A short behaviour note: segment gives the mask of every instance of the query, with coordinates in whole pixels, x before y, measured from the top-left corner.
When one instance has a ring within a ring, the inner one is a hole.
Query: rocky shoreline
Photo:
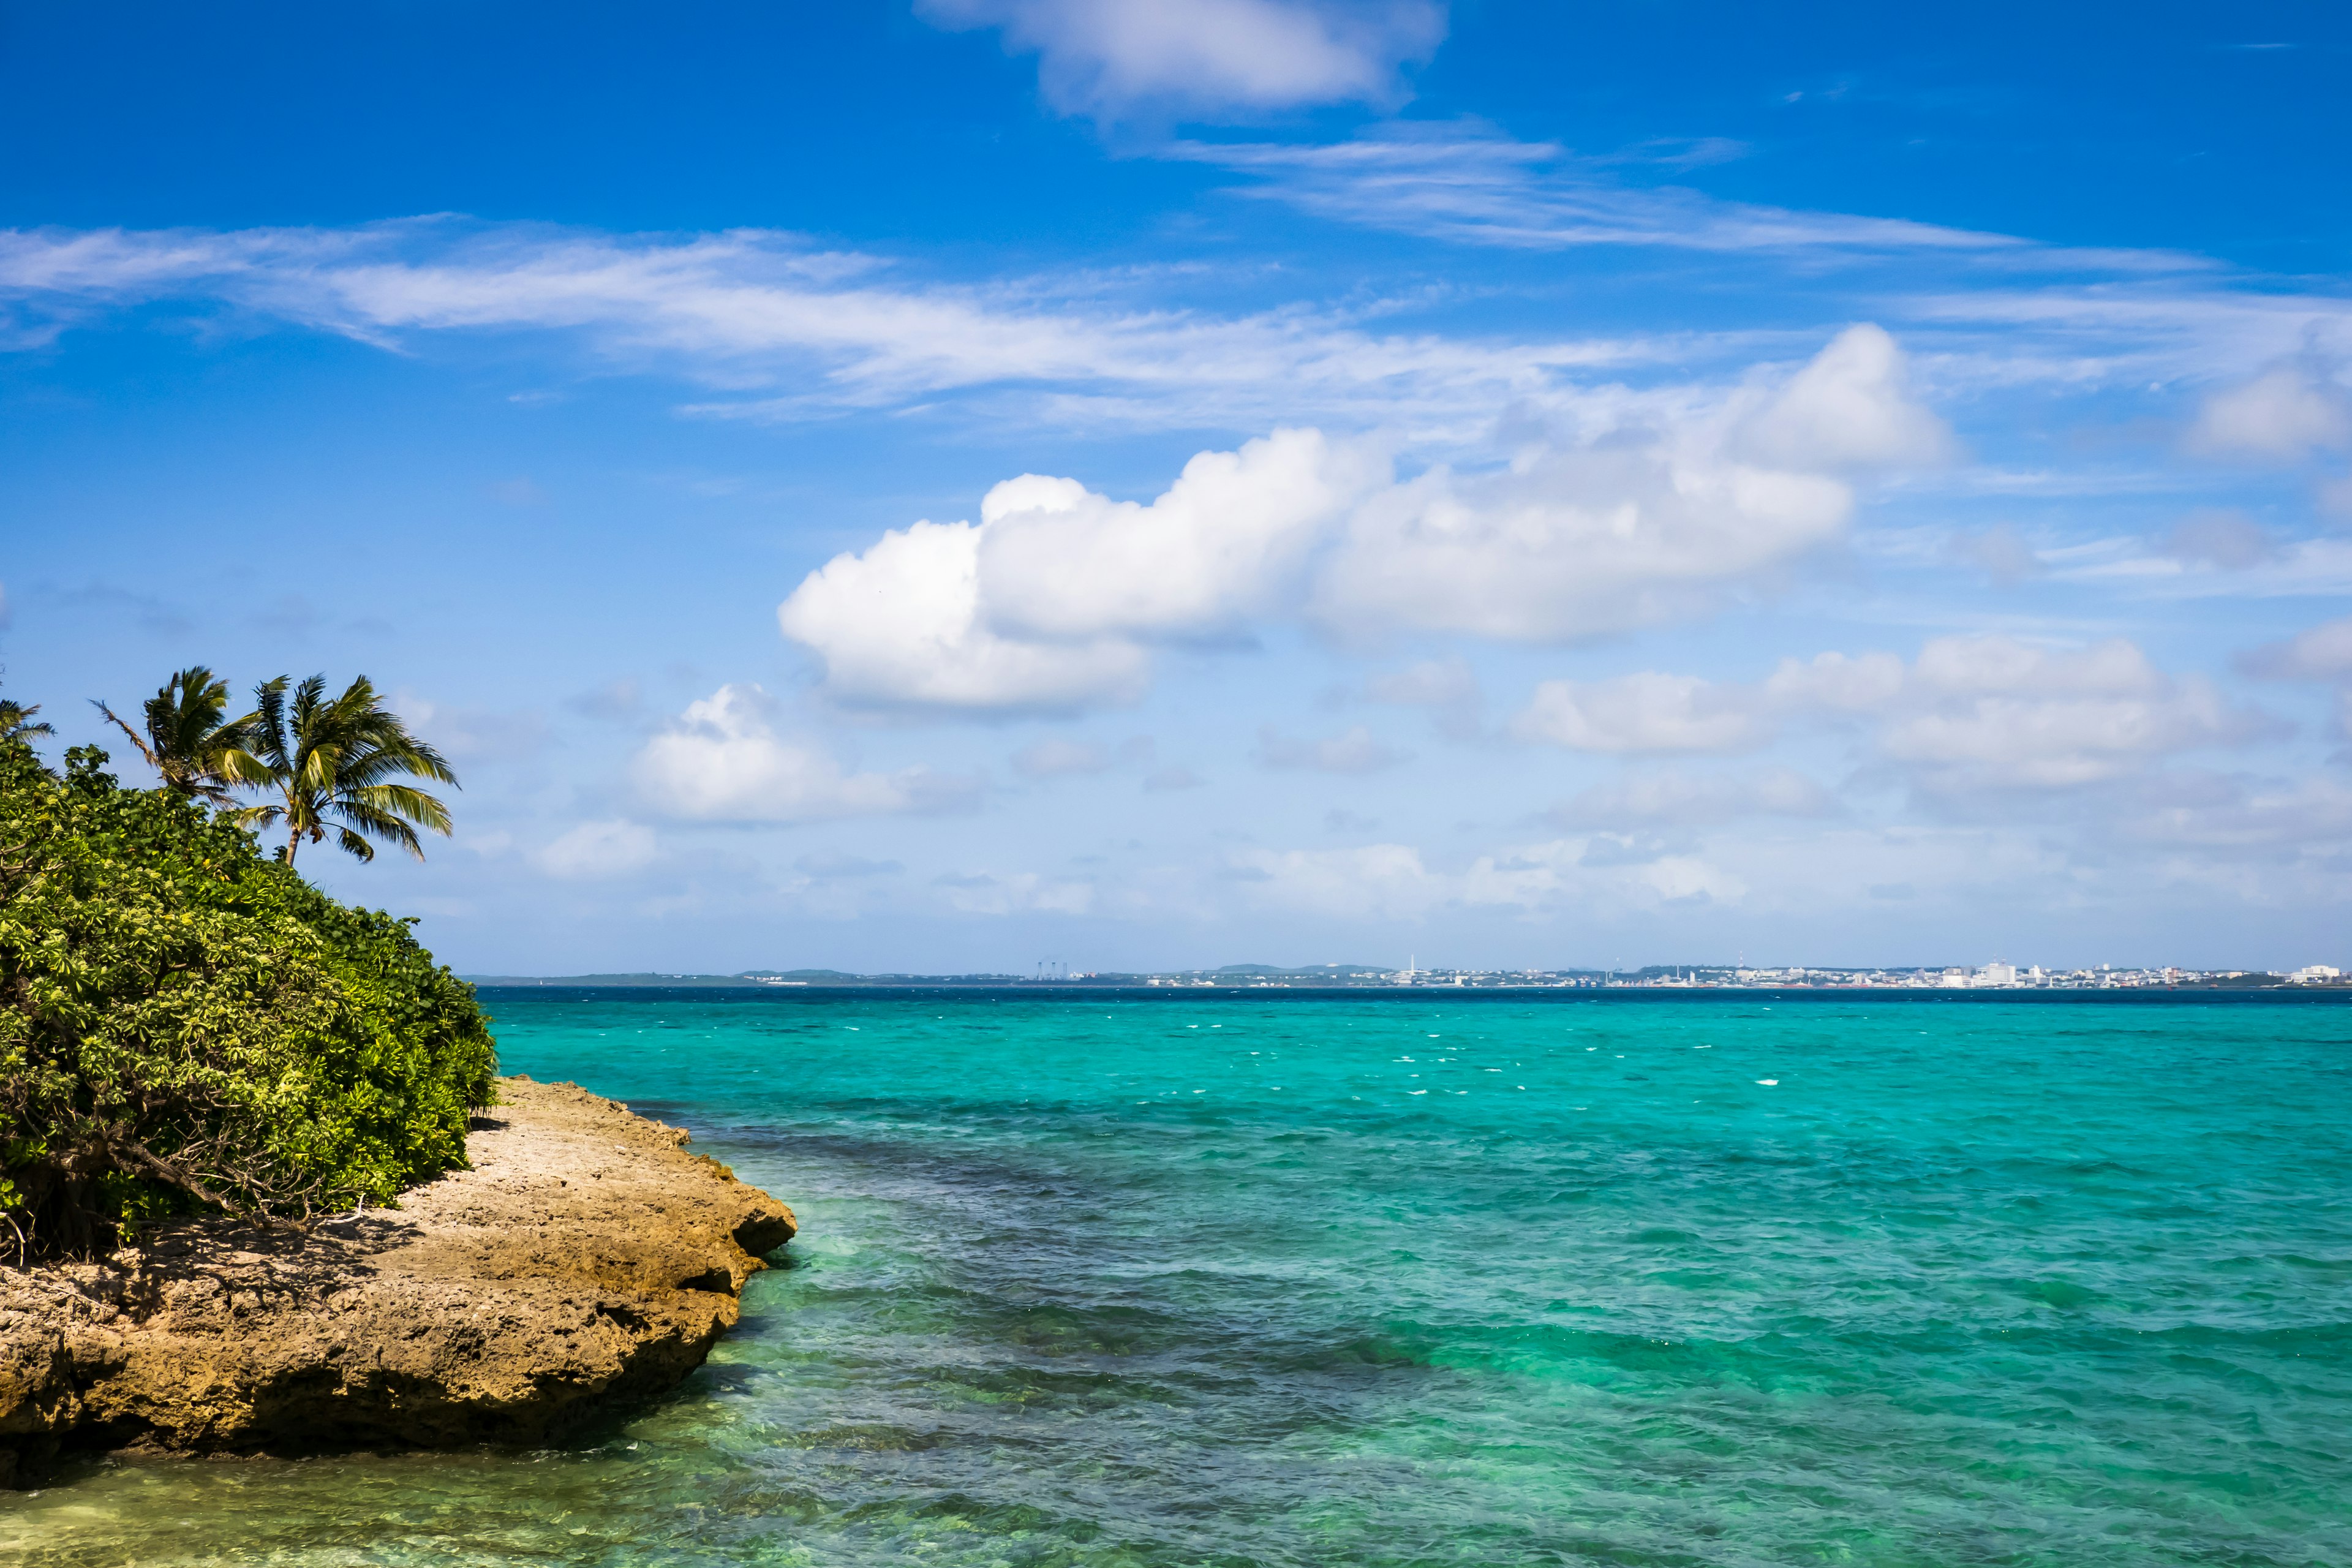
[[[341,1216],[300,1231],[226,1221],[194,1223],[148,1237],[101,1263],[0,1272],[0,1487],[37,1475],[63,1453],[110,1449],[244,1454],[541,1442],[607,1409],[674,1387],[738,1319],[743,1281],[795,1233],[791,1210],[712,1161],[683,1151],[688,1136],[573,1086],[510,1079],[467,1139],[472,1169],[450,1173],[404,1194],[400,1208]]]

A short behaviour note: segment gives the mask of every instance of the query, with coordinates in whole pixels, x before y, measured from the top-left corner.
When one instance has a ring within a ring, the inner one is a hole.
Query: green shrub
[[[377,1201],[463,1160],[468,1114],[492,1098],[495,1048],[471,990],[416,943],[407,921],[338,904],[257,850],[248,835],[180,795],[118,787],[97,748],[76,748],[61,779],[19,742],[0,742],[0,1259],[91,1255],[110,1246],[124,1224],[169,1214],[232,1210],[293,1217]]]

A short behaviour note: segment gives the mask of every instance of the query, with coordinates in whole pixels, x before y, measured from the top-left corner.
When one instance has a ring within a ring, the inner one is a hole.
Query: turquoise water
[[[2352,1564],[2352,1009],[2298,1003],[1662,997],[573,994],[493,994],[507,1068],[577,1081],[698,1130],[697,1145],[795,1205],[804,1225],[786,1267],[752,1281],[743,1327],[674,1400],[562,1451],[103,1467],[0,1509],[0,1557],[46,1563],[945,1564]]]

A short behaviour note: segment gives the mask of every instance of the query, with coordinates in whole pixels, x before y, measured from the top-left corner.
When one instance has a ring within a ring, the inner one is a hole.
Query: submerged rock
[[[468,1135],[469,1170],[450,1173],[403,1194],[400,1208],[344,1216],[300,1231],[228,1221],[194,1223],[148,1236],[102,1263],[0,1272],[0,1485],[66,1450],[100,1448],[248,1453],[542,1441],[604,1409],[675,1386],[738,1319],[742,1283],[795,1233],[792,1211],[714,1162],[682,1151],[688,1136],[576,1087],[501,1079],[501,1102]]]

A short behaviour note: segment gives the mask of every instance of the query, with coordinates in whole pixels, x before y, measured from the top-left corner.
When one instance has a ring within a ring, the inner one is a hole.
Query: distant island
[[[2047,990],[2352,988],[2352,977],[2332,965],[2313,965],[2286,973],[2165,967],[2053,969],[1995,963],[1978,966],[1852,967],[1819,966],[1769,968],[1731,965],[1653,965],[1636,969],[1428,969],[1340,963],[1295,967],[1240,963],[1212,969],[1158,972],[1071,971],[1043,963],[1033,973],[861,973],[828,969],[754,970],[730,973],[640,972],[541,976],[475,974],[464,977],[478,987],[655,988],[708,989],[979,987],[1150,989],[1157,988],[1364,988],[1432,987],[1501,989]]]

